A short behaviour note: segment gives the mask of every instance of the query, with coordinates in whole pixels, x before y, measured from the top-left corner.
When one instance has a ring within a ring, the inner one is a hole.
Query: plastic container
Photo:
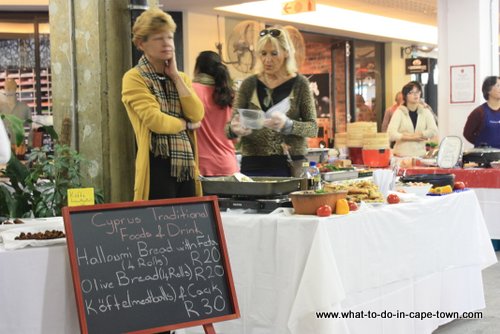
[[[307,150],[307,154],[306,158],[310,161],[315,161],[321,163],[323,163],[327,161],[328,152],[329,148],[308,148]]]
[[[315,161],[310,161],[309,164],[308,175],[310,176],[309,183],[309,189],[314,190],[321,190],[322,188],[322,182],[321,173],[318,167],[317,166]]]
[[[363,165],[362,148],[363,147],[349,147],[348,150],[349,154],[349,158],[352,162],[352,164],[361,165]]]
[[[432,184],[428,183],[429,184],[415,185],[405,185],[397,187],[395,188],[400,189],[401,189],[406,193],[414,194],[418,196],[426,196],[432,187]]]
[[[239,113],[240,117],[240,121],[241,125],[247,128],[252,129],[260,129],[262,128],[264,124],[265,116],[264,112],[262,110],[242,109],[237,109]]]
[[[385,167],[389,166],[390,162],[391,154],[391,150],[386,148],[384,149],[362,149],[362,156],[363,164],[370,167]]]
[[[344,170],[340,171],[337,171],[322,173],[322,176],[323,180],[328,182],[344,180],[354,179],[358,178],[359,174],[358,171],[354,170]]]

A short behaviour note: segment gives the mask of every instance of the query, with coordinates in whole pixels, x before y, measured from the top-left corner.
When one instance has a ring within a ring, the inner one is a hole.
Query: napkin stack
[[[388,169],[380,169],[373,171],[373,181],[378,187],[385,199],[389,193],[389,191],[394,189],[395,185],[395,175],[393,171]]]

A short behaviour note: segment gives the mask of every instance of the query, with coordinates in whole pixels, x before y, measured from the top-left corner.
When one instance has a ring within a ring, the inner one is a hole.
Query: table
[[[467,187],[474,189],[478,198],[490,235],[491,239],[500,239],[500,169],[486,168],[455,168],[445,169],[434,167],[415,167],[406,169],[406,175],[425,174],[455,174],[455,181],[461,181],[465,183]]]
[[[453,311],[462,312],[485,308],[481,270],[497,262],[476,196],[473,190],[439,197],[429,197],[419,202],[385,206],[363,210],[346,215],[323,218],[308,216],[289,215],[285,212],[265,215],[230,212],[221,214],[242,318],[214,325],[218,334],[285,334],[312,333],[316,334],[347,333],[430,333],[438,326],[453,319],[448,318],[419,320],[407,319],[317,319],[315,312],[342,311]],[[0,251],[0,333],[78,333],[78,325],[65,246],[10,251]],[[201,332],[201,328],[185,329],[188,334]]]

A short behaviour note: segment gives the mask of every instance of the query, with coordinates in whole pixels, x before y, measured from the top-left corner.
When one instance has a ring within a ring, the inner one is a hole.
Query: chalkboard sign
[[[69,207],[63,208],[63,214],[80,324],[82,333],[123,333],[127,332],[154,333],[179,328],[202,325],[212,328],[211,323],[238,318],[239,311],[229,263],[217,199],[214,195],[202,197]]]

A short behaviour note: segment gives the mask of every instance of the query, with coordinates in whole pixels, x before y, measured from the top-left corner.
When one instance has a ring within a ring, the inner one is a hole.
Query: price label
[[[68,189],[68,206],[72,207],[73,206],[95,205],[94,191],[94,188],[75,188],[71,189]]]

